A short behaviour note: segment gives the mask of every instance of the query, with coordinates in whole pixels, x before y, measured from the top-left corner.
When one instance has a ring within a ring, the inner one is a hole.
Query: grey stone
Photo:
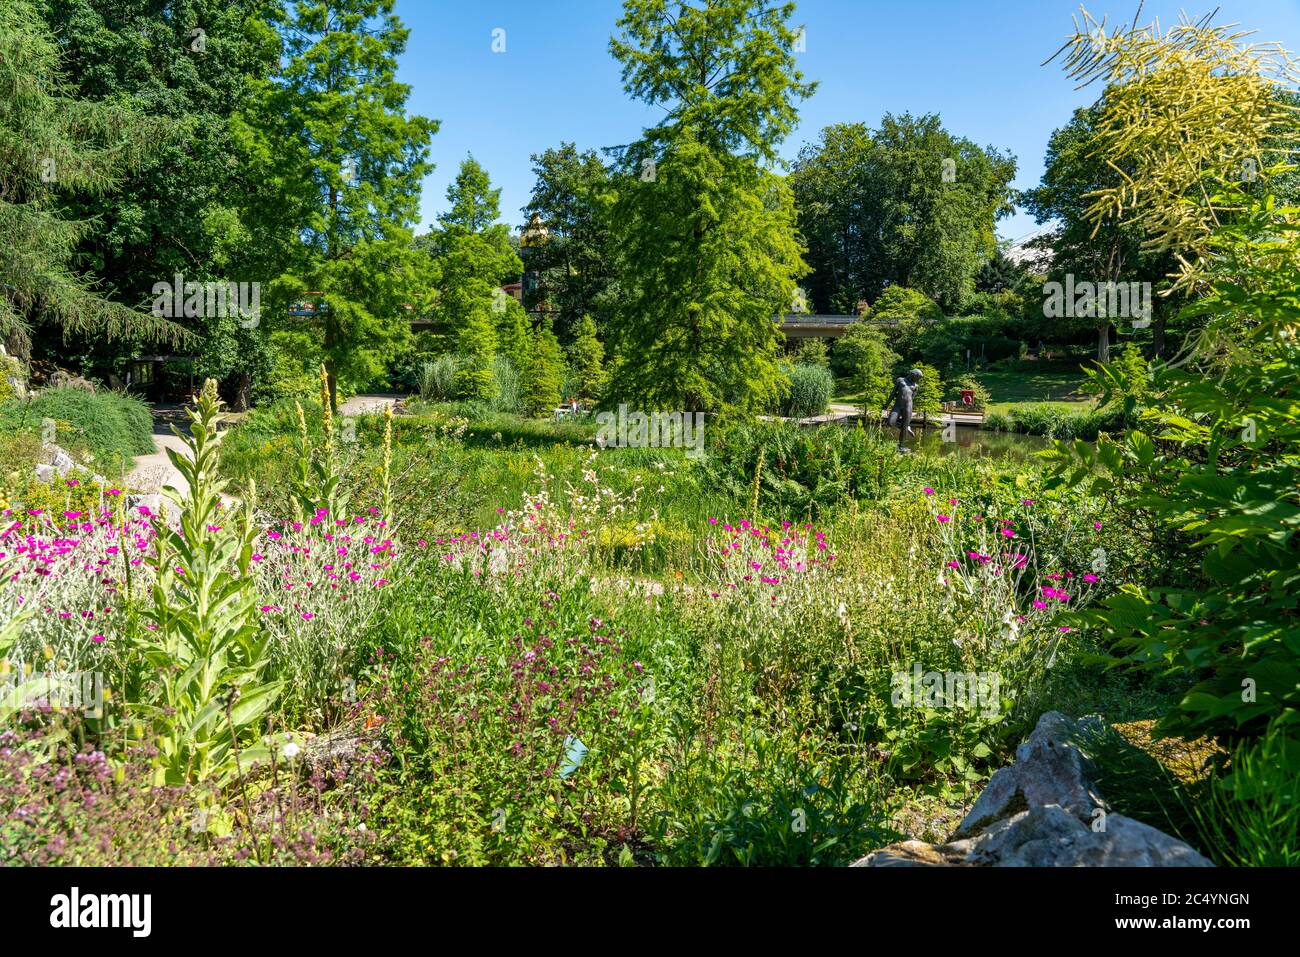
[[[1212,863],[1184,842],[1129,817],[1111,811],[1087,776],[1087,763],[1075,742],[1102,726],[1096,717],[1076,722],[1054,711],[1044,714],[1027,740],[1018,749],[1014,764],[996,772],[948,842],[937,846],[919,841],[903,841],[871,853],[851,865],[867,867],[904,866],[1000,866],[1004,867],[1159,866],[1211,867]]]
[[[996,772],[954,834],[956,838],[972,836],[993,822],[1005,818],[1018,811],[1037,806],[1058,805],[1085,822],[1091,822],[1096,808],[1105,808],[1104,801],[1085,776],[1083,757],[1074,743],[1081,733],[1080,725],[1057,712],[1048,712],[1042,716],[1028,739],[1018,747],[1016,761],[1009,767]]]

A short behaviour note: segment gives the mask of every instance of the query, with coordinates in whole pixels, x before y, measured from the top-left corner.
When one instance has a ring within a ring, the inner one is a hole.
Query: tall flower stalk
[[[148,562],[156,571],[150,599],[142,613],[147,624],[135,643],[145,660],[158,670],[158,698],[145,706],[159,753],[157,775],[161,782],[176,784],[212,779],[221,784],[236,773],[233,752],[239,736],[254,725],[280,692],[280,683],[261,680],[268,652],[257,617],[257,596],[249,566],[257,531],[253,523],[255,488],[235,517],[221,499],[226,483],[219,477],[222,414],[215,381],[208,379],[189,414],[190,436],[173,430],[185,443],[187,455],[168,448],[169,459],[189,486],[184,493],[169,485],[163,492],[178,508],[179,520],[174,524],[154,515],[155,549]],[[236,688],[240,700],[227,717],[222,701]],[[245,764],[257,758],[250,748],[242,748]]]

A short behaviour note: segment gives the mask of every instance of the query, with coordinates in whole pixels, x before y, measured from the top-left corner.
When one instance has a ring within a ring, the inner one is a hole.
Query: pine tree
[[[620,244],[624,277],[611,340],[618,357],[604,401],[629,401],[646,410],[760,412],[777,400],[783,379],[779,366],[780,335],[775,319],[792,299],[797,275],[803,270],[791,193],[781,180],[749,160],[710,150],[685,133],[658,165],[656,180],[626,182],[619,201],[619,220],[626,225]]]
[[[590,315],[584,315],[577,326],[577,336],[570,350],[570,366],[581,397],[588,399],[599,399],[607,382],[604,367],[604,349],[596,334],[595,322]]]
[[[535,415],[544,413],[556,407],[561,399],[560,392],[564,382],[566,372],[562,351],[557,338],[549,327],[544,325],[533,334],[532,351],[524,373],[524,401],[528,412]]]
[[[419,244],[435,258],[439,276],[436,314],[456,333],[465,362],[460,374],[463,387],[469,396],[487,399],[494,398],[496,389],[491,370],[495,356],[501,351],[516,364],[521,357],[519,324],[522,319],[526,331],[527,319],[519,305],[500,288],[502,283],[519,275],[523,267],[510,242],[509,229],[499,221],[499,189],[492,188],[486,170],[472,156],[465,159],[447,193],[450,209],[438,218],[441,229],[421,239]]]
[[[532,348],[532,339],[531,328],[528,316],[524,309],[512,296],[505,300],[505,309],[498,320],[498,337],[500,348],[500,354],[510,360],[515,370],[520,371],[526,368]]]
[[[61,210],[68,195],[105,195],[115,187],[122,172],[139,166],[160,128],[128,108],[115,103],[82,101],[64,79],[58,43],[29,0],[6,0],[0,7],[0,144],[0,257],[0,337],[18,357],[29,356],[32,326],[46,321],[64,334],[93,335],[109,339],[139,337],[176,344],[189,339],[187,332],[175,323],[109,300],[94,290],[94,280],[72,268],[79,243],[94,226],[67,218]]]
[[[281,29],[288,63],[267,86],[255,117],[254,138],[283,189],[277,200],[282,229],[303,238],[291,252],[292,260],[277,284],[279,293],[292,296],[310,290],[324,293],[316,319],[327,369],[331,402],[336,405],[339,377],[362,384],[382,374],[387,360],[411,335],[405,305],[416,297],[419,258],[412,246],[411,226],[418,220],[421,180],[433,168],[427,161],[430,140],[439,127],[436,121],[405,113],[410,87],[396,82],[397,59],[405,49],[409,32],[393,12],[394,0],[299,0]]]
[[[458,335],[458,347],[462,362],[458,375],[463,392],[472,398],[493,399],[497,391],[493,365],[498,352],[498,342],[493,316],[490,309],[481,307],[473,310],[460,329]]]
[[[666,110],[666,119],[625,151],[615,221],[620,224],[620,294],[610,339],[618,356],[605,401],[631,401],[645,409],[753,413],[776,402],[784,378],[778,365],[778,332],[775,319],[793,299],[796,279],[805,272],[789,188],[762,165],[777,160],[777,147],[798,120],[795,101],[813,92],[793,64],[797,32],[788,23],[795,6],[762,0],[678,0],[625,0],[619,35],[610,42],[629,95]]]

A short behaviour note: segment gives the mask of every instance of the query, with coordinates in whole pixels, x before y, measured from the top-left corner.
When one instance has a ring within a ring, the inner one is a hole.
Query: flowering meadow
[[[291,456],[267,450],[258,421],[220,433],[220,403],[207,391],[194,408],[183,469],[192,487],[153,506],[116,494],[81,509],[8,508],[0,549],[4,686],[0,846],[8,860],[33,863],[843,864],[903,832],[936,834],[952,821],[1042,711],[1064,701],[1124,710],[1134,696],[1097,680],[1087,638],[1066,620],[1133,569],[1101,500],[1045,487],[1034,467],[916,458],[877,495],[786,513],[780,484],[740,483],[737,496],[703,489],[735,461],[690,462],[676,450],[584,450],[565,436],[550,446],[476,447],[465,429],[447,430],[439,418],[369,416],[346,445],[309,415],[288,416]],[[997,675],[994,701],[900,701],[899,675]],[[888,452],[848,436],[863,457]],[[764,456],[772,473],[798,464]]]

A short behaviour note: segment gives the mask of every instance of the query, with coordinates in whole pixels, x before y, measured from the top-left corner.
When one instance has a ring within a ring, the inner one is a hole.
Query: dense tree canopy
[[[872,302],[887,285],[901,285],[924,291],[947,311],[954,312],[973,294],[975,273],[996,248],[995,222],[1013,210],[1010,184],[1017,170],[1014,158],[954,136],[943,128],[938,116],[886,115],[874,132],[862,123],[832,125],[822,131],[819,141],[803,148],[791,176],[812,273],[807,283],[816,310],[849,314],[860,298]]]
[[[99,225],[86,219],[86,203],[75,203],[76,198],[115,194],[129,170],[142,168],[154,139],[166,130],[163,124],[146,120],[130,99],[101,102],[86,98],[66,77],[66,65],[53,33],[29,0],[14,0],[0,7],[0,144],[0,278],[0,337],[14,353],[27,356],[35,329],[96,341],[102,353],[106,341],[133,339],[177,342],[187,337],[183,329],[175,323],[117,301],[78,268],[77,253],[81,244],[102,236]],[[52,346],[57,340],[51,335],[42,337]]]
[[[794,66],[793,4],[774,6],[764,0],[705,0],[697,4],[664,0],[628,0],[611,49],[622,65],[626,90],[634,97],[665,109],[667,117],[624,153],[617,208],[621,285],[611,342],[616,359],[605,401],[630,400],[650,410],[755,412],[775,402],[782,384],[775,317],[791,308],[797,278],[805,271],[795,225],[793,198],[786,184],[765,166],[796,119],[796,102],[814,91]]]
[[[383,372],[386,356],[409,337],[408,305],[418,289],[418,257],[413,250],[411,228],[417,218],[421,181],[430,170],[428,147],[438,123],[404,111],[410,88],[395,81],[396,59],[405,48],[408,32],[393,13],[393,0],[299,0],[282,32],[287,60],[282,71],[264,87],[255,139],[261,165],[282,188],[278,206],[266,214],[279,220],[282,231],[297,236],[277,285],[290,297],[309,291],[322,293],[316,322],[329,375],[331,401],[336,401],[339,375],[361,384]]]
[[[528,223],[535,214],[546,229],[545,240],[533,242],[526,251],[528,271],[536,275],[536,287],[526,290],[525,305],[532,310],[543,306],[553,318],[557,335],[563,341],[573,341],[582,316],[591,316],[599,328],[607,326],[615,292],[611,213],[615,195],[610,172],[594,151],[579,152],[573,143],[565,143],[532,156],[536,182],[528,205],[523,210]]]

